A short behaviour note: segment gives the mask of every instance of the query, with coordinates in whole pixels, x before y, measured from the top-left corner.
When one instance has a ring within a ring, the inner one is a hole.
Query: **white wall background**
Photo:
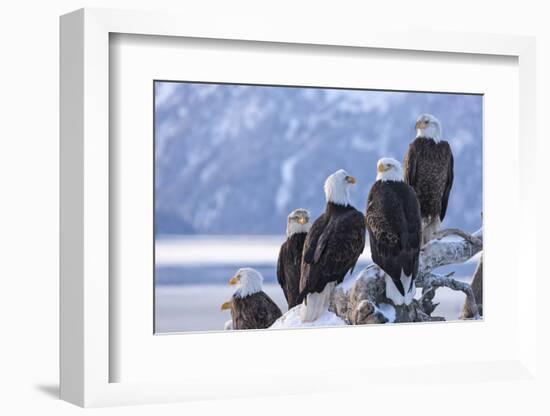
[[[286,19],[300,19],[306,32],[308,21],[321,19],[328,25],[380,25],[416,28],[424,25],[441,30],[537,35],[538,61],[538,128],[541,146],[538,160],[532,167],[548,178],[544,155],[550,152],[548,141],[543,142],[550,110],[550,30],[548,24],[550,14],[544,7],[547,2],[530,0],[514,1],[409,1],[405,0],[352,2],[344,0],[329,2],[285,1],[246,1],[90,0],[86,2],[63,0],[39,1],[3,1],[0,12],[0,175],[2,198],[0,205],[0,331],[0,413],[7,415],[28,414],[70,414],[82,412],[77,407],[56,400],[58,377],[58,197],[58,16],[83,6],[175,10],[196,14],[203,19],[214,13],[230,16],[236,13],[269,16],[283,26]],[[368,391],[364,397],[346,397],[342,394],[326,397],[293,397],[170,405],[94,410],[100,414],[229,414],[242,410],[244,414],[258,414],[258,406],[267,408],[263,414],[296,414],[302,412],[324,414],[363,414],[368,412]],[[550,406],[547,402],[537,408],[534,402],[522,402],[517,395],[504,394],[500,403],[486,403],[480,393],[470,392],[475,412],[543,414]],[[456,402],[447,409],[446,414],[463,414],[469,403]],[[541,354],[541,365],[549,365],[545,355]],[[407,404],[398,399],[397,405],[406,408]],[[468,386],[457,385],[458,389],[468,390]],[[546,212],[542,205],[539,213]],[[549,223],[545,219],[545,232]]]

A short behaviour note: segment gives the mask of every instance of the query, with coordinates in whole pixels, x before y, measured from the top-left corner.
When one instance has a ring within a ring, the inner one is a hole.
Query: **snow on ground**
[[[375,267],[367,267],[363,268],[357,267],[359,270],[352,275],[348,274],[345,276],[344,281],[336,287],[341,287],[344,292],[348,292],[353,286],[358,279],[367,279],[376,278],[377,274],[379,273],[379,269]]]
[[[222,331],[230,317],[230,311],[220,311],[221,304],[229,299],[234,289],[228,285],[158,285],[156,289],[156,311],[155,320],[157,333],[197,331]],[[463,293],[446,288],[440,288],[436,293],[434,302],[441,302],[433,314],[433,316],[442,316],[449,320],[456,320],[461,312],[465,297]],[[264,290],[278,305],[284,314],[287,310],[286,302],[281,289],[277,284],[264,284]],[[383,314],[390,318],[393,308],[379,305]],[[416,297],[422,295],[418,289]]]
[[[230,311],[220,309],[222,303],[229,300],[236,288],[226,284],[201,284],[197,285],[157,285],[155,289],[155,333],[198,331],[223,331],[227,321],[231,318]],[[263,289],[274,301],[280,308],[283,313],[287,311],[287,305],[282,291],[278,284],[264,284]]]
[[[298,305],[287,312],[272,325],[269,329],[301,328],[337,326],[347,325],[344,321],[332,312],[328,311],[328,310],[315,321],[311,322],[302,322],[300,316],[300,310],[303,305]]]
[[[264,283],[264,290],[278,305],[284,314],[288,309],[282,290],[275,281],[274,274],[279,248],[285,236],[182,236],[175,238],[164,238],[156,240],[156,253],[157,279],[162,268],[174,267],[173,273],[184,276],[184,271],[203,272],[194,282],[186,278],[186,284],[158,284],[158,278],[155,288],[155,314],[156,332],[221,331],[230,317],[230,311],[220,311],[221,304],[230,298],[235,289],[226,282],[239,267],[248,266],[261,268],[265,264],[270,265],[272,277]],[[460,314],[464,300],[464,293],[441,287],[436,293],[434,302],[441,302],[433,314],[451,320],[456,320]],[[458,276],[471,276],[476,266],[478,255],[463,265],[450,265],[437,271],[441,273],[456,270]],[[202,269],[205,265],[222,266],[228,268],[222,284],[209,268]],[[353,276],[347,275],[342,285],[347,290],[364,271],[363,266],[358,265]],[[370,252],[367,246],[360,260],[368,262]],[[383,313],[391,316],[391,311],[383,309]],[[471,277],[457,278],[461,280],[469,281]],[[420,298],[420,289],[415,296]]]

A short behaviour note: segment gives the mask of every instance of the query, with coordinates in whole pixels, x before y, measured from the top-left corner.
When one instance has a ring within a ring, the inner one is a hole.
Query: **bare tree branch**
[[[462,263],[470,259],[475,255],[482,250],[483,244],[481,229],[468,238],[464,238],[457,240],[450,240],[446,239],[432,240],[423,247],[420,254],[419,265],[419,275],[416,281],[417,287],[423,287],[424,277],[436,268],[451,264]],[[463,231],[459,232],[466,235]]]
[[[483,300],[483,256],[480,257],[480,258],[472,279],[471,286],[477,307],[477,311],[479,315],[483,315],[483,310],[482,306]],[[461,317],[463,319],[475,318],[475,310],[472,310],[470,304],[467,299],[463,307],[463,311]]]
[[[474,235],[469,234],[459,229],[455,228],[450,228],[441,230],[434,234],[434,239],[439,240],[445,237],[452,235],[456,235],[462,238],[468,242],[473,245],[481,245],[481,241]]]
[[[432,288],[436,289],[440,287],[447,287],[457,291],[462,291],[466,296],[466,302],[468,310],[471,311],[472,318],[479,319],[479,315],[476,301],[471,286],[467,283],[456,280],[451,277],[451,274],[447,275],[439,275],[434,273],[430,273],[424,276],[424,287]]]
[[[437,274],[432,271],[439,267],[452,264],[462,263],[470,259],[482,250],[483,244],[483,233],[482,228],[473,234],[469,234],[457,229],[447,229],[438,233],[438,239],[432,240],[422,248],[419,261],[419,272],[415,285],[424,289],[421,298],[413,300],[410,305],[395,305],[385,294],[385,273],[376,265],[372,264],[362,270],[352,283],[338,285],[333,292],[330,309],[349,324],[360,324],[394,322],[408,322],[441,321],[445,318],[431,315],[439,304],[433,302],[436,291],[441,287],[447,287],[456,291],[461,291],[466,295],[465,308],[469,313],[462,313],[461,319],[478,319],[481,302],[477,302],[473,288],[467,283],[456,280],[452,277],[455,272],[444,275]],[[457,239],[445,238],[452,235],[461,237]],[[388,309],[394,312],[390,318],[387,313]]]

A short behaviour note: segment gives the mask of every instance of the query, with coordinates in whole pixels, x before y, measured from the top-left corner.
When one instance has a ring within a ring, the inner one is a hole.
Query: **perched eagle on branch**
[[[369,235],[372,259],[386,274],[386,297],[392,300],[395,305],[410,304],[415,295],[415,288],[414,281],[418,273],[421,236],[421,220],[419,202],[413,189],[402,180],[402,170],[401,165],[396,159],[384,158],[378,161],[377,168],[377,179],[369,193],[366,212],[366,222]]]
[[[269,328],[282,314],[280,309],[274,302],[262,289],[263,277],[257,270],[250,268],[241,268],[229,282],[232,285],[237,285],[237,289],[233,295],[230,301],[226,302],[221,305],[221,310],[230,310],[232,319],[232,329],[256,329]]]
[[[296,209],[288,215],[286,232],[287,238],[280,249],[277,265],[277,279],[283,291],[288,304],[288,309],[292,308],[298,304],[297,300],[299,295],[300,276],[301,272],[302,252],[307,233],[312,225],[309,223],[310,215],[308,211],[304,209]]]
[[[342,282],[346,274],[354,269],[356,263],[365,246],[365,218],[363,214],[350,205],[349,192],[351,186],[357,181],[344,170],[339,170],[327,178],[324,187],[327,202],[325,212],[316,219],[307,235],[304,244],[301,270],[300,291],[297,303],[303,303],[300,312],[302,322],[313,322],[328,310],[331,292],[335,285]]]
[[[404,181],[414,188],[420,204],[423,234],[422,239],[424,245],[438,232],[446,213],[454,175],[454,161],[452,151],[448,142],[440,140],[442,130],[440,120],[429,114],[423,114],[418,117],[415,128],[417,132],[415,140],[411,142],[404,158]]]

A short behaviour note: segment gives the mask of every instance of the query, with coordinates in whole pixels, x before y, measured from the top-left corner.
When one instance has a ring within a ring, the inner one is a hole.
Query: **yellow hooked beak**
[[[304,225],[302,224],[306,224],[306,219],[303,217],[299,217],[298,219],[298,223]]]
[[[349,184],[354,184],[356,183],[356,179],[352,176],[346,176],[346,182],[351,183]]]
[[[224,310],[230,310],[232,307],[232,301],[226,301],[228,302],[224,302],[221,306],[221,310],[223,311]]]
[[[240,278],[241,277],[237,275],[233,277],[229,280],[229,284],[231,285],[235,285],[239,282]]]
[[[377,171],[381,173],[387,171],[388,169],[385,165],[381,164],[377,166]]]

